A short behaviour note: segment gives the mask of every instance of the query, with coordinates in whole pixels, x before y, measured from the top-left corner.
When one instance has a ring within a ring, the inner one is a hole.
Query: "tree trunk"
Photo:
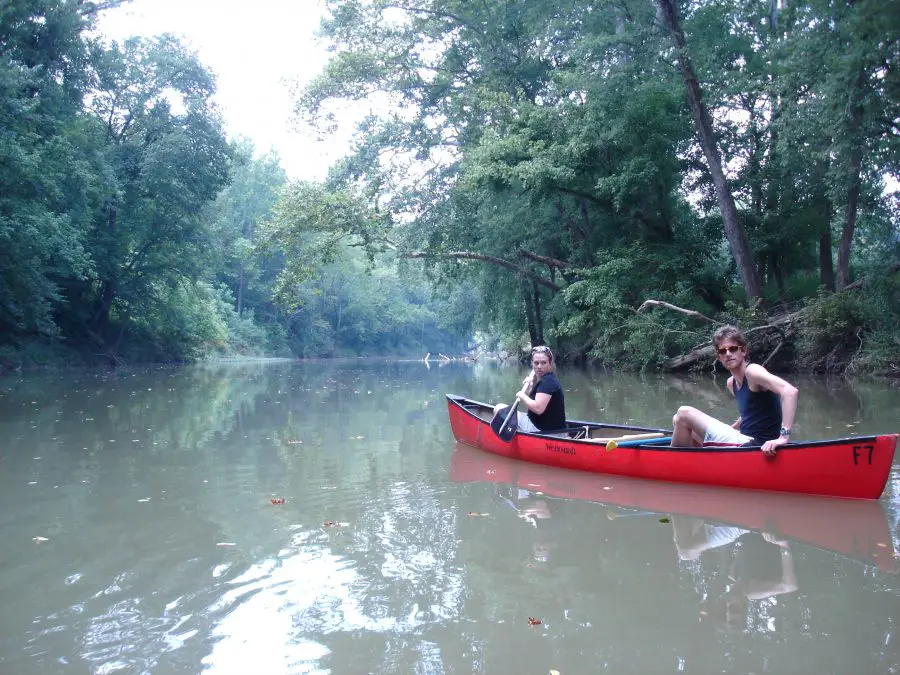
[[[546,344],[544,339],[543,330],[543,323],[541,311],[540,296],[540,291],[538,285],[532,281],[532,290],[534,302],[535,323],[538,341],[538,344]]]
[[[108,325],[109,315],[116,292],[116,279],[107,277],[101,280],[101,287],[100,296],[95,303],[96,308],[90,322],[90,329],[97,335],[100,340],[105,342],[104,333]],[[117,198],[113,196],[108,206],[109,211],[106,220],[106,226],[111,239],[115,238],[117,227]]]
[[[832,247],[831,234],[831,211],[830,204],[826,204],[826,217],[821,229],[819,244],[819,253],[820,283],[829,291],[833,292],[835,289],[835,280],[831,247]]]
[[[237,299],[237,312],[240,318],[242,316],[242,299],[244,283],[244,272],[245,272],[243,259],[240,264],[239,287],[238,285]]]
[[[529,336],[531,347],[541,344],[539,340],[539,336],[534,309],[532,302],[532,298],[529,287],[523,282],[521,286],[522,290],[522,294],[524,301],[527,325]]]
[[[761,298],[761,285],[753,263],[753,258],[746,232],[740,220],[733,197],[723,171],[712,128],[712,122],[702,98],[702,92],[686,49],[686,42],[679,23],[673,0],[657,0],[662,17],[676,47],[678,65],[687,89],[688,102],[695,123],[700,144],[708,164],[718,202],[722,215],[726,234],[748,298],[752,299]]]
[[[777,286],[779,299],[783,302],[785,299],[786,293],[784,277],[778,259],[777,253],[774,252],[770,254],[770,267]]]
[[[848,161],[846,192],[847,196],[846,211],[842,233],[838,248],[837,277],[838,291],[851,283],[849,265],[852,242],[856,224],[861,181],[862,159],[862,147],[859,135],[862,113],[862,90],[865,74],[860,70],[852,82],[849,98],[850,116],[846,124],[845,138],[851,145]]]
[[[102,283],[100,300],[98,309],[93,320],[93,328],[95,333],[105,342],[104,333],[108,327],[111,308],[116,295],[116,284],[114,280],[104,280]]]
[[[848,189],[847,198],[847,209],[841,238],[838,248],[837,275],[838,289],[843,289],[851,283],[849,265],[851,247],[857,219],[858,201],[860,189],[860,183],[861,153],[857,147],[852,152],[851,183]]]

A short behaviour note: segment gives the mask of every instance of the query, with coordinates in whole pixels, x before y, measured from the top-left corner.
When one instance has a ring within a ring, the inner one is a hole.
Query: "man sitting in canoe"
[[[713,344],[719,359],[732,375],[727,381],[727,387],[736,398],[740,414],[737,420],[730,426],[692,407],[684,406],[679,408],[673,419],[672,446],[711,445],[759,445],[766,455],[774,455],[778,448],[789,441],[797,405],[798,389],[781,378],[776,376],[760,365],[748,363],[748,348],[746,340],[735,326],[722,326],[714,335]]]
[[[522,389],[515,395],[527,408],[527,413],[517,412],[518,429],[526,432],[557,431],[566,428],[566,418],[563,388],[554,370],[553,355],[549,347],[541,345],[532,348],[532,371],[523,381]],[[499,404],[494,409],[495,414],[506,406]]]

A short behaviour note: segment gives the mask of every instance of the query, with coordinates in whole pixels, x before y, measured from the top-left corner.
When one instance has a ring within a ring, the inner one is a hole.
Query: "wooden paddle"
[[[626,435],[621,437],[606,440],[606,449],[608,452],[620,447],[627,447],[635,445],[640,445],[644,441],[652,439],[660,441],[665,440],[671,440],[671,437],[666,438],[660,431],[655,433],[650,433]]]
[[[517,399],[514,404],[508,407],[508,411],[504,416],[504,409],[499,410],[494,416],[491,422],[491,428],[499,438],[505,442],[509,442],[513,437],[517,429],[518,419],[516,413],[519,402]]]

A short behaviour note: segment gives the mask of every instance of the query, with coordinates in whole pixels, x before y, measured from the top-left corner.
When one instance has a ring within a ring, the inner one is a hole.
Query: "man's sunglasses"
[[[729,346],[717,348],[716,353],[721,356],[727,353],[732,354],[742,349],[742,346],[733,345],[729,345]]]

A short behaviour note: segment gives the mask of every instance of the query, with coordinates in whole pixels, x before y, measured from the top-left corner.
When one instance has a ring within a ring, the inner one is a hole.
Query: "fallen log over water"
[[[769,323],[742,331],[748,342],[752,351],[758,354],[767,354],[764,360],[756,360],[764,365],[768,365],[785,344],[789,343],[796,334],[795,327],[796,322],[803,314],[805,310],[801,309],[771,319]],[[715,366],[715,352],[711,339],[686,353],[669,359],[663,365],[664,369],[671,372],[688,369],[705,361]],[[666,302],[654,300],[647,300],[637,309],[639,313],[651,307],[660,307],[693,316],[718,325],[722,324],[698,312],[676,306]]]

